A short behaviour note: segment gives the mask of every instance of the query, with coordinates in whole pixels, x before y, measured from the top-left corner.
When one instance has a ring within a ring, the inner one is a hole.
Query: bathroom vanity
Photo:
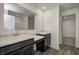
[[[20,36],[16,37],[17,36],[9,37],[5,38],[7,39],[3,38],[1,40],[3,41],[0,41],[0,55],[32,55],[34,52],[34,43],[33,45],[34,41],[34,38],[31,36],[26,36],[28,35],[24,36]]]
[[[37,35],[42,36],[44,36],[44,40],[40,43],[42,44],[38,43],[37,46],[39,46],[39,45],[43,46],[43,51],[45,51],[50,47],[51,35],[50,33],[46,32],[40,32],[38,33],[37,34]],[[40,49],[39,47],[38,49]]]
[[[38,50],[42,52],[46,51],[50,46],[50,34],[39,34],[39,33],[36,35],[24,35],[26,34],[23,35],[11,36],[4,38],[0,38],[0,55],[33,55],[34,53],[34,45],[36,45],[36,50]]]
[[[36,42],[40,42],[40,40],[44,40],[44,37],[43,36],[33,35],[19,35],[17,36],[11,36],[7,37],[3,38],[5,37],[1,38],[0,39],[0,55],[33,55],[34,53],[34,44],[36,44]]]

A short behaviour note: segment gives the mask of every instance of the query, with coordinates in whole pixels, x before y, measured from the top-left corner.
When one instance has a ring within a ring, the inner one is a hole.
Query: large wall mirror
[[[4,9],[4,31],[9,31],[22,30],[34,30],[35,26],[35,16],[36,14],[29,10],[22,7],[17,4],[13,3],[12,4],[10,3],[6,4],[4,6],[5,11]]]

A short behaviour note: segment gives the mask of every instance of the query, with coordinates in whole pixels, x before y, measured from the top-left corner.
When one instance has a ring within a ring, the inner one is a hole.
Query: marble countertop
[[[19,35],[17,36],[10,36],[3,38],[5,37],[1,38],[0,39],[0,47],[1,47],[12,44],[20,42],[26,40],[33,38],[34,38],[34,41],[44,38],[43,36],[33,35]]]
[[[44,34],[44,35],[49,33],[51,32],[37,32],[37,34]]]
[[[42,36],[36,35],[34,37],[34,41],[36,41],[45,37]]]

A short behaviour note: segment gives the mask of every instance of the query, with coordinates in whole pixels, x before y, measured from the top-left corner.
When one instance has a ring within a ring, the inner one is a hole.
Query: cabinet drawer
[[[29,45],[34,43],[34,39],[31,39],[24,41],[20,43],[20,47],[28,46]]]
[[[9,55],[22,55],[22,49],[18,50],[8,54]]]
[[[34,44],[27,46],[23,48],[23,55],[33,55],[34,53]]]

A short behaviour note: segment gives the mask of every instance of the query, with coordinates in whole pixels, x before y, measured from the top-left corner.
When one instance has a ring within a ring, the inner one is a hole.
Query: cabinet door
[[[49,34],[43,34],[45,35],[41,34],[36,34],[38,35],[46,37],[45,38],[44,42],[45,42],[44,46],[45,45],[44,49],[47,50],[50,46],[51,36],[50,32]]]
[[[15,51],[12,53],[9,54],[11,55],[32,55],[34,53],[33,50],[33,45],[28,45],[30,46],[27,46],[19,50]]]
[[[49,49],[48,48],[49,44],[48,46],[49,43],[47,35],[45,38],[45,49]]]
[[[34,54],[34,50],[33,49],[34,45],[30,45],[23,48],[23,55],[33,55]]]
[[[9,55],[21,55],[19,51],[17,51],[11,54]]]
[[[44,43],[45,45],[44,40],[40,39],[43,41],[40,41],[37,43],[36,44],[37,51],[38,50],[42,52],[44,52],[45,48],[45,47]]]
[[[22,49],[20,50],[18,50],[11,53],[8,55],[22,55],[23,52]]]
[[[47,34],[45,37],[45,45],[47,50],[50,46],[50,42],[51,38],[50,40],[50,34]]]

